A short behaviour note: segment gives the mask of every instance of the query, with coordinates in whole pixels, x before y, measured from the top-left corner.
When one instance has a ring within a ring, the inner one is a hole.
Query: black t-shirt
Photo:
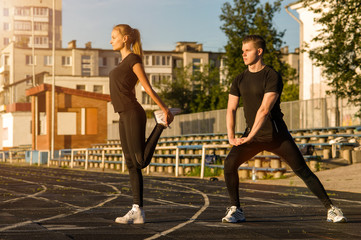
[[[138,80],[138,79],[132,68],[137,63],[142,63],[141,57],[137,54],[131,53],[125,57],[119,65],[112,70],[109,74],[110,93],[111,99],[115,112],[122,112],[134,108],[138,103],[135,95],[134,88]]]
[[[248,127],[252,128],[255,120],[256,114],[262,102],[265,93],[270,92],[277,92],[281,96],[283,85],[281,77],[275,70],[268,66],[265,66],[260,72],[251,72],[247,69],[241,74],[236,77],[233,82],[230,90],[230,94],[240,97],[242,97],[243,101],[244,113]],[[274,105],[268,118],[263,126],[255,136],[255,140],[260,141],[268,141],[272,140],[272,137],[275,130],[275,124],[272,120],[276,120],[282,119],[283,115],[280,108],[280,97],[279,97]]]

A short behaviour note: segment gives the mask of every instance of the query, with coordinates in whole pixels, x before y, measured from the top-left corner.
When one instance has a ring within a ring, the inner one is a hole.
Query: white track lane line
[[[263,193],[278,194],[283,194],[295,196],[300,196],[308,198],[318,198],[314,195],[308,195],[296,193],[282,192],[269,191],[263,190],[257,190],[244,188],[240,188],[240,190],[243,190],[249,192],[259,192]],[[361,201],[355,200],[351,200],[338,198],[334,198],[330,196],[329,196],[331,200],[335,200],[339,201],[352,203],[361,204]]]
[[[202,192],[194,188],[188,187],[167,182],[169,184],[174,185],[180,187],[186,188],[196,192],[202,195],[204,199],[204,204],[200,210],[199,210],[187,221],[177,225],[174,227],[162,232],[156,234],[152,236],[145,239],[146,240],[151,240],[156,239],[160,237],[164,236],[176,230],[181,228],[190,223],[194,222],[199,216],[202,213],[207,209],[210,203],[209,200],[208,196]],[[164,181],[161,183],[165,183]]]
[[[116,192],[118,194],[114,194],[114,196],[103,201],[96,205],[88,207],[82,208],[80,208],[72,212],[65,214],[61,214],[46,218],[34,220],[31,220],[14,224],[1,228],[0,227],[0,232],[24,226],[34,223],[38,223],[47,221],[55,219],[63,218],[68,216],[83,212],[96,208],[100,207],[109,202],[117,198],[120,194],[120,190],[117,188],[113,186],[106,183],[100,183],[100,184],[113,188]],[[26,181],[29,182],[30,184],[30,181]]]

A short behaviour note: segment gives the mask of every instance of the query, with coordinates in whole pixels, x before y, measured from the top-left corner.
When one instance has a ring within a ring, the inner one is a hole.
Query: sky
[[[67,43],[73,40],[77,40],[77,47],[84,47],[86,42],[92,42],[92,48],[111,49],[110,41],[111,31],[114,25],[124,23],[140,30],[143,46],[143,50],[151,50],[170,51],[175,49],[176,42],[183,41],[189,41],[203,43],[203,50],[215,52],[224,52],[224,47],[227,43],[227,38],[220,28],[223,23],[219,17],[222,13],[221,8],[225,2],[233,3],[233,0],[62,0],[63,17],[62,21],[63,29],[63,47],[67,47]],[[286,30],[284,38],[284,46],[288,46],[292,53],[299,45],[299,25],[284,9],[285,5],[296,2],[296,0],[284,0],[281,10],[274,18],[274,26],[280,31]],[[298,17],[296,12],[291,10],[292,13]],[[267,0],[260,0],[264,3]],[[269,0],[272,4],[273,0]]]

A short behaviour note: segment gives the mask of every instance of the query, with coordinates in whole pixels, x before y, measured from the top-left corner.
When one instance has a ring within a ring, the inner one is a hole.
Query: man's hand
[[[229,138],[229,143],[234,146],[237,146],[241,144],[241,138],[231,138],[230,140]]]
[[[234,146],[238,146],[240,145],[249,143],[253,141],[253,139],[247,137],[243,137],[241,138],[233,138],[229,139],[229,143]]]

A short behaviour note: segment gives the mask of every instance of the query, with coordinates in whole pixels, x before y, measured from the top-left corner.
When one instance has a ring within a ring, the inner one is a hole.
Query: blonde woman
[[[169,109],[164,103],[153,89],[148,80],[142,64],[142,48],[140,38],[140,32],[125,24],[119,24],[114,27],[111,33],[111,43],[113,50],[120,51],[122,61],[109,73],[110,85],[110,95],[114,109],[119,115],[119,131],[121,144],[126,163],[128,169],[133,197],[133,207],[125,216],[116,218],[115,222],[127,224],[129,223],[140,224],[145,223],[145,216],[143,208],[143,179],[141,169],[149,165],[159,138],[164,129],[173,121],[174,115],[181,111],[178,109]],[[155,112],[156,125],[152,132],[145,142],[146,115],[144,110],[137,100],[135,94],[135,86],[138,80],[146,92],[159,107],[161,110]]]

